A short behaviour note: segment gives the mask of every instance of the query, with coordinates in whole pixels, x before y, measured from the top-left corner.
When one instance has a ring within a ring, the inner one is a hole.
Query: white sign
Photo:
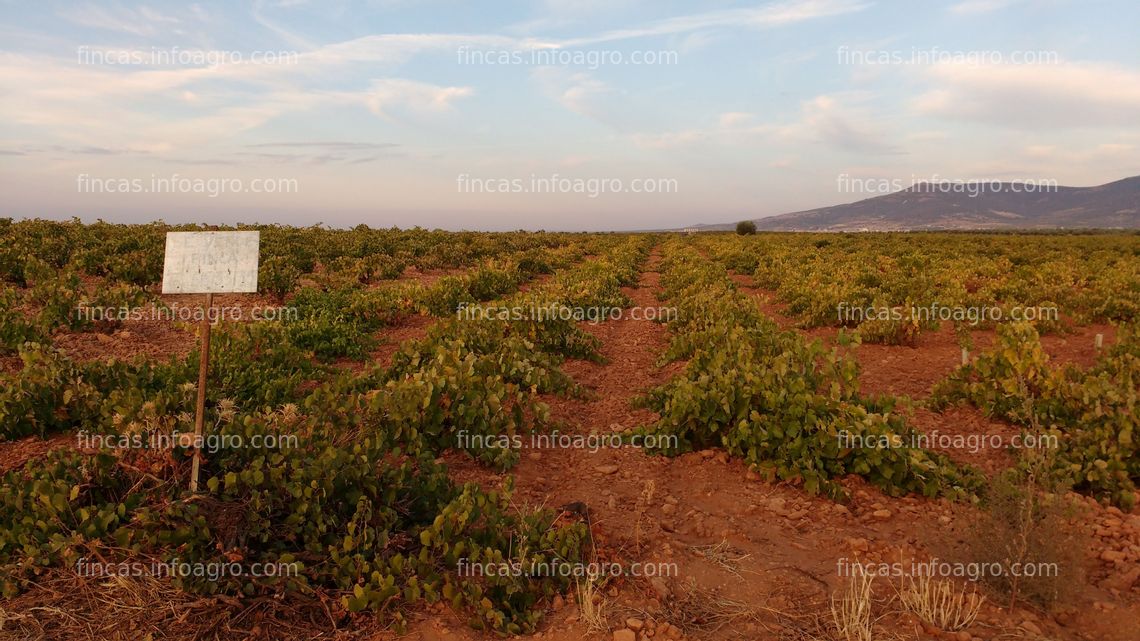
[[[225,293],[253,293],[257,292],[259,249],[259,231],[227,231],[223,232],[167,232],[162,293],[169,294]]]

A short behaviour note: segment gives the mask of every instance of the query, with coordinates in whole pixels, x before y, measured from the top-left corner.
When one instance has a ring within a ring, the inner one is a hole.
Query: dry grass
[[[735,575],[739,578],[743,578],[740,572],[739,565],[741,561],[751,558],[752,554],[743,554],[738,550],[732,547],[726,539],[716,544],[700,546],[690,546],[694,551],[716,565]]]
[[[136,641],[142,639],[209,639],[213,640],[309,638],[325,635],[329,638],[350,639],[376,632],[375,625],[363,626],[350,634],[338,630],[338,624],[323,597],[294,597],[288,603],[270,596],[241,599],[218,595],[208,596],[189,594],[175,587],[167,580],[151,576],[102,576],[97,579],[80,576],[70,569],[53,569],[23,594],[5,601],[0,608],[0,641]]]
[[[898,596],[904,608],[925,622],[945,631],[954,632],[964,629],[974,622],[985,598],[974,591],[968,593],[957,588],[953,582],[946,580],[935,580],[929,576],[911,577],[904,582]]]
[[[851,579],[848,588],[841,597],[832,599],[831,606],[832,621],[837,638],[843,641],[876,641],[873,629],[874,620],[872,615],[874,574],[856,573]]]
[[[671,620],[684,630],[687,635],[694,631],[699,631],[707,635],[715,632],[734,622],[745,620],[758,621],[758,612],[746,603],[725,598],[716,589],[706,589],[698,587],[695,580],[690,578],[683,593],[678,596],[671,613]]]
[[[634,511],[635,515],[634,536],[634,549],[639,555],[642,551],[643,535],[643,521],[646,517],[649,509],[653,502],[656,490],[655,482],[652,480],[647,480],[644,484],[643,489],[638,498]]]
[[[576,597],[579,608],[579,617],[589,632],[603,632],[608,629],[607,620],[605,613],[607,604],[606,600],[599,588],[599,578],[594,574],[581,579],[576,579]]]

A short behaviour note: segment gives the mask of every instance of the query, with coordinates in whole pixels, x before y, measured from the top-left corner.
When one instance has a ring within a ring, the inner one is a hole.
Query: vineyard
[[[0,638],[26,639],[479,638],[532,635],[553,639],[826,639],[860,641],[859,625],[902,639],[1134,639],[1140,606],[1140,241],[1136,234],[675,234],[464,233],[392,229],[259,226],[261,240],[257,294],[218,296],[214,304],[231,312],[213,324],[206,420],[212,446],[202,447],[201,489],[188,490],[192,448],[177,436],[193,433],[202,296],[161,294],[165,233],[204,227],[0,220]],[[997,576],[914,578],[847,576],[844,563],[908,564],[932,560],[1001,569]],[[1052,563],[1053,576],[1020,576],[1010,568]],[[106,568],[214,568],[222,571],[108,572]],[[604,436],[617,445],[598,449],[572,444]],[[627,570],[652,564],[670,570],[653,576]],[[572,570],[618,564],[621,574]],[[487,567],[571,570],[491,572]],[[569,446],[533,447],[543,437]]]

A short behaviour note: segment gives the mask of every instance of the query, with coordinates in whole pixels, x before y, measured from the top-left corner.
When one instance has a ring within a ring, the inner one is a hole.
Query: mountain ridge
[[[895,192],[850,203],[753,219],[759,231],[894,231],[1020,229],[1140,229],[1140,176],[1134,176],[1092,187],[1074,187],[998,181],[956,182],[923,182]],[[708,225],[695,225],[690,228],[701,231],[733,230],[735,222]]]

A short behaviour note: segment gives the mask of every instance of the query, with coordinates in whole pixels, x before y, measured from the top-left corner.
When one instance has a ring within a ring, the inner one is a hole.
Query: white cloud
[[[608,31],[600,34],[568,40],[564,44],[568,46],[576,46],[645,37],[680,34],[715,28],[769,28],[860,11],[870,5],[857,0],[790,0],[749,8],[720,10],[665,19],[637,27]]]
[[[968,15],[986,13],[1002,9],[1017,3],[1021,0],[964,0],[949,7],[948,10],[952,13],[963,15]]]
[[[374,81],[365,98],[366,105],[379,116],[390,117],[392,107],[414,110],[416,112],[438,112],[447,111],[456,100],[472,95],[475,91],[469,87],[441,86],[404,79],[394,78]]]
[[[912,103],[920,114],[991,123],[1017,128],[1063,128],[1133,126],[1140,111],[1140,72],[1103,64],[1085,63],[1065,63],[1053,65],[981,65],[962,63],[941,63],[926,68],[927,78],[937,87],[917,97]]]
[[[57,11],[57,15],[65,20],[81,26],[97,29],[120,32],[140,36],[153,36],[160,33],[160,25],[179,24],[179,19],[159,12],[145,6],[138,9],[129,9],[114,3],[107,6],[85,4]]]
[[[887,142],[888,136],[886,129],[879,126],[869,111],[857,105],[853,106],[832,95],[820,95],[802,104],[802,118],[800,123],[790,128],[793,133],[802,130],[809,136],[832,147],[851,152],[882,154],[900,152],[896,147]]]

